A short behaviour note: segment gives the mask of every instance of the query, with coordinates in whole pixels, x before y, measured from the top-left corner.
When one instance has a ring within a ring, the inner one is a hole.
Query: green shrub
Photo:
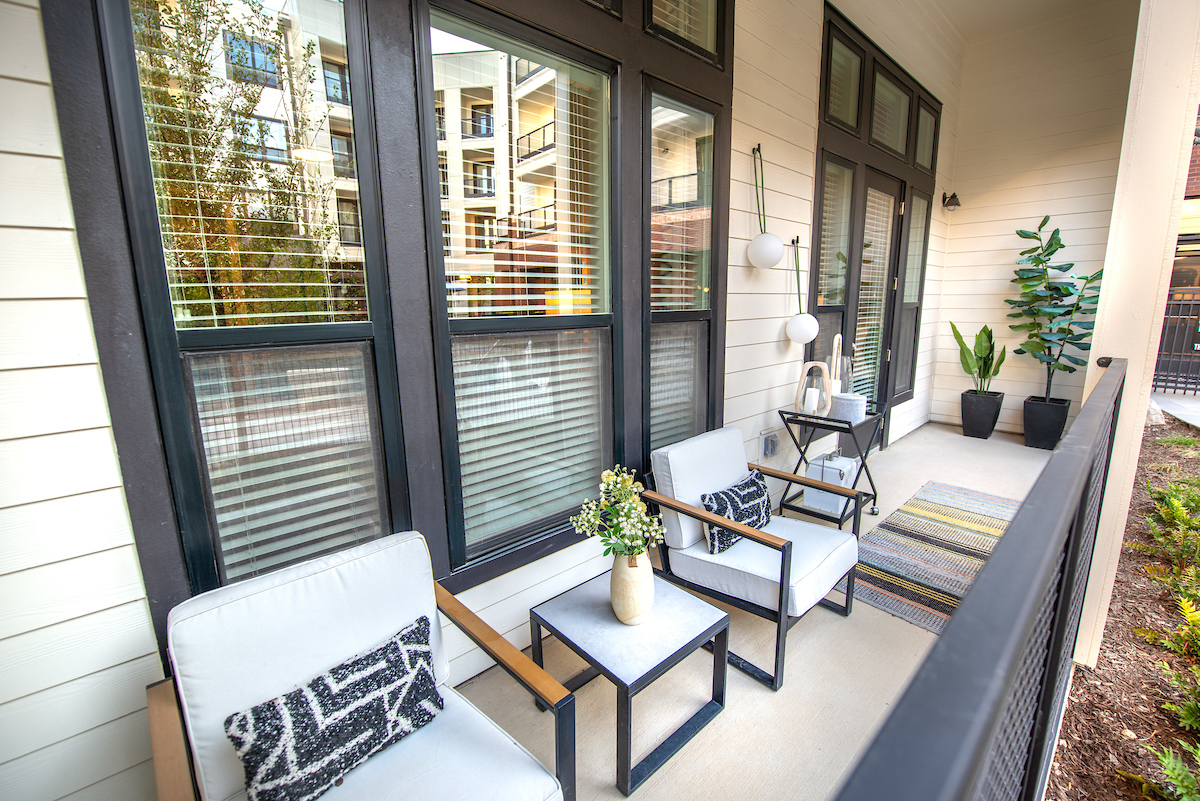
[[[1170,685],[1184,696],[1181,704],[1170,702],[1163,704],[1163,708],[1175,714],[1181,728],[1191,731],[1200,731],[1200,666],[1190,665],[1187,671],[1175,671],[1165,662],[1159,662],[1158,666]]]
[[[1167,789],[1168,795],[1173,797],[1174,801],[1200,801],[1200,784],[1191,768],[1184,760],[1182,755],[1178,755],[1169,747],[1161,750],[1150,749],[1156,756],[1169,785]],[[1193,761],[1200,765],[1200,747],[1177,740],[1182,749],[1190,755]]]
[[[1189,599],[1180,596],[1177,600],[1179,610],[1185,620],[1173,631],[1164,633],[1150,629],[1136,628],[1134,632],[1153,644],[1157,644],[1178,655],[1193,659],[1200,658],[1200,613]]]
[[[1189,447],[1196,447],[1200,446],[1200,441],[1191,436],[1174,434],[1159,438],[1154,440],[1154,444],[1170,446]]]
[[[1155,509],[1147,518],[1153,543],[1149,544],[1133,543],[1135,549],[1162,559],[1167,562],[1175,573],[1180,573],[1190,565],[1200,564],[1200,491],[1174,482],[1165,489],[1158,489],[1147,485],[1151,498],[1155,504]]]

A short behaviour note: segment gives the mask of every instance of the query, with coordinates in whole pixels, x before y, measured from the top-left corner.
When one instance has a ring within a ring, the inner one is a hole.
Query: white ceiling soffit
[[[1032,22],[1075,7],[1097,5],[1096,1],[1078,0],[940,0],[940,4],[946,14],[959,29],[967,42],[990,38],[1019,29]],[[1136,5],[1139,0],[1128,0]]]

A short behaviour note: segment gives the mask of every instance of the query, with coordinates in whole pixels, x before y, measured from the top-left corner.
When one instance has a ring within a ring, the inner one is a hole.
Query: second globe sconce
[[[753,147],[752,156],[754,171],[756,210],[760,231],[751,241],[747,250],[747,258],[754,267],[765,269],[775,266],[783,258],[784,246],[779,237],[766,231],[765,194],[765,173],[760,144]]]

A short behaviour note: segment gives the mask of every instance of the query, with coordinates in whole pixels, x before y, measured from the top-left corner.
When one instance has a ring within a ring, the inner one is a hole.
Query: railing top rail
[[[973,584],[920,668],[838,795],[836,801],[958,801],[971,791],[995,728],[1047,588],[1055,576],[1060,555],[1097,456],[1110,445],[1104,434],[1122,391],[1128,361],[1113,359]]]

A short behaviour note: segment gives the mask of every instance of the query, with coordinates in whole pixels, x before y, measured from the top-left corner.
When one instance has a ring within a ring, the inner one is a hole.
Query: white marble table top
[[[712,627],[728,617],[724,611],[655,576],[654,581],[655,595],[652,610],[641,625],[627,626],[619,621],[611,608],[609,586],[611,573],[607,572],[532,609],[550,627],[629,687]]]

